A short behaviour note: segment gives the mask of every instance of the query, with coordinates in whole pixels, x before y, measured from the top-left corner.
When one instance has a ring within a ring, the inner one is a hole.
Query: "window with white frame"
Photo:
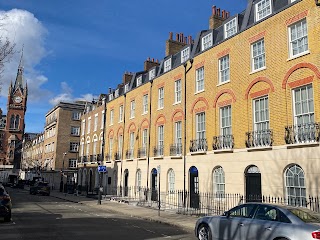
[[[110,111],[110,125],[113,125],[114,114],[114,110],[112,108]]]
[[[142,83],[142,76],[138,76],[140,77],[137,77],[136,81],[136,85],[137,87],[141,85]]]
[[[214,169],[213,174],[213,193],[214,193],[216,198],[224,198],[225,192],[225,175],[224,171],[222,167],[218,167]]]
[[[228,22],[224,25],[224,31],[225,35],[224,33],[225,38],[227,38],[237,33],[237,18],[234,18]]]
[[[176,154],[178,155],[182,154],[182,122],[180,121],[176,122],[175,123],[175,139],[174,141],[176,149]]]
[[[129,91],[129,83],[127,83],[126,85],[125,83],[124,90],[125,93]]]
[[[72,126],[71,127],[71,135],[75,136],[79,136],[80,132],[80,127]]]
[[[118,140],[118,153],[117,151],[119,158],[119,160],[122,159],[122,154],[123,140],[123,135],[121,135],[123,134],[119,135]]]
[[[119,106],[119,122],[122,122],[123,120],[123,105]]]
[[[105,112],[103,111],[102,110],[101,121],[101,129],[105,128],[104,127],[104,123],[105,119],[104,120],[105,116]]]
[[[190,47],[188,47],[184,49],[181,51],[181,63],[183,63],[189,59],[190,53]]]
[[[148,111],[148,94],[144,94],[146,95],[143,95],[143,114],[146,114]]]
[[[164,106],[164,87],[162,87],[158,89],[158,109],[162,109]]]
[[[72,152],[77,152],[79,148],[79,143],[77,142],[70,142],[70,146],[69,150]]]
[[[88,118],[87,127],[87,133],[89,134],[90,133],[91,125],[91,117]]]
[[[135,100],[132,100],[130,103],[130,118],[134,118],[135,116]]]
[[[171,58],[167,59],[164,63],[164,72],[166,72],[170,70],[171,70]]]
[[[203,51],[209,48],[213,45],[212,33],[210,33],[208,34],[202,38],[202,51]]]
[[[115,98],[119,97],[119,89],[116,89],[114,95]]]
[[[130,136],[129,149],[129,158],[132,158],[133,157],[134,145],[135,140],[134,133],[135,132],[130,132]]]
[[[196,69],[196,93],[199,92],[203,91],[204,89],[204,67],[203,67]]]
[[[294,119],[295,125],[300,126],[310,123],[314,123],[314,106],[313,93],[313,89],[312,85],[307,85],[294,89],[293,91],[294,111]]]
[[[181,101],[181,79],[177,80],[175,82],[175,103],[180,103]]]
[[[94,131],[97,131],[98,121],[98,114],[95,114],[94,121]]]
[[[159,126],[158,127],[158,155],[163,155],[164,138],[164,127],[165,126],[161,125]]]
[[[97,139],[95,139],[93,143],[93,155],[96,155],[97,151]]]
[[[258,21],[266,17],[272,13],[271,4],[271,0],[262,0],[258,2],[255,5],[256,21]]]
[[[143,129],[142,136],[142,147],[146,150],[148,142],[148,129],[146,128],[147,129]]]
[[[175,189],[175,174],[173,170],[174,169],[169,169],[168,174],[168,192],[170,193],[174,193]]]
[[[139,169],[137,169],[136,176],[136,185],[137,191],[139,191],[141,187],[141,170]]]
[[[89,156],[89,151],[90,153],[89,149],[90,151],[90,142],[87,142],[86,151],[86,156]]]
[[[291,3],[295,2],[297,0],[290,0]]]
[[[113,139],[111,136],[109,139],[109,154],[110,160],[112,158],[113,148]]]
[[[231,121],[231,107],[229,104],[228,106],[222,107],[220,108],[220,112],[221,120],[220,118],[221,124],[220,132],[223,137],[228,136],[232,134]]]
[[[156,69],[155,71],[155,69],[151,69],[149,72],[149,80],[151,80],[155,78]]]
[[[252,70],[255,71],[265,67],[266,65],[265,58],[265,54],[264,39],[262,39],[256,42],[251,45],[252,66]]]
[[[81,114],[80,112],[74,111],[72,113],[72,120],[80,120]]]
[[[307,24],[306,19],[304,19],[300,21],[289,26],[289,43],[290,57],[298,56],[308,51],[308,39]]]
[[[109,94],[108,98],[109,96],[109,101],[112,101],[113,99],[113,94],[111,94],[113,93]]]
[[[288,204],[290,205],[299,206],[305,206],[306,202],[306,193],[305,178],[303,169],[299,166],[297,165],[293,165],[289,167],[288,167],[285,172],[285,178],[286,196],[288,200]]]
[[[196,114],[196,138],[197,140],[201,140],[206,139],[206,132],[205,123],[206,125],[205,118],[205,112],[201,112],[201,113]]]
[[[69,168],[76,168],[77,166],[77,160],[75,159],[69,159]]]
[[[220,84],[226,82],[230,81],[230,66],[229,55],[228,55],[221,57],[219,60],[219,82]]]
[[[269,111],[268,96],[265,96],[254,100],[254,129],[255,131],[259,131],[268,130],[269,128]]]

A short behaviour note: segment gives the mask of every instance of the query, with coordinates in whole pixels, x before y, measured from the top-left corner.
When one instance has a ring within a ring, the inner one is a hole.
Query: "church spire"
[[[23,77],[22,79],[24,67],[23,66],[23,55],[24,45],[22,48],[22,52],[18,68],[17,76],[15,82],[14,86],[13,91],[16,91],[19,87],[22,91],[23,87]]]

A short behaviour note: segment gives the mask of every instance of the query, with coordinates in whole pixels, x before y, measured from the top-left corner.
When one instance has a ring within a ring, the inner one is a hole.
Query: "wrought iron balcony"
[[[114,159],[117,160],[121,160],[122,158],[122,154],[119,150],[119,152],[116,152],[114,155]]]
[[[302,124],[287,126],[285,128],[285,140],[286,144],[290,144],[305,143],[319,142],[320,134],[319,127],[319,123],[305,123],[307,124]]]
[[[195,140],[190,140],[190,146],[189,148],[190,152],[204,152],[208,150],[208,148],[207,139],[197,139]]]
[[[233,149],[234,145],[234,138],[232,134],[228,134],[230,135],[226,135],[214,136],[213,139],[213,145],[212,143],[213,150]]]
[[[246,146],[247,148],[260,147],[265,147],[272,146],[273,140],[273,134],[272,130],[268,129],[264,129],[266,130],[262,130],[256,131],[246,132]]]
[[[138,149],[138,156],[137,157],[139,158],[146,157],[147,149],[146,147],[142,147]]]
[[[87,156],[81,156],[80,159],[81,164],[82,163],[86,163],[88,161]]]
[[[103,162],[102,155],[102,154],[97,154],[97,161],[101,162],[102,160]]]
[[[164,154],[164,146],[162,145],[158,145],[156,146],[155,146],[153,150],[154,156],[154,157],[163,156]]]
[[[128,149],[126,152],[126,159],[133,159],[134,157],[134,149]]]
[[[108,152],[105,157],[106,159],[106,161],[111,161],[111,156]]]
[[[182,154],[182,144],[180,143],[174,143],[176,144],[171,144],[170,147],[170,156],[175,156],[179,155],[178,156]]]

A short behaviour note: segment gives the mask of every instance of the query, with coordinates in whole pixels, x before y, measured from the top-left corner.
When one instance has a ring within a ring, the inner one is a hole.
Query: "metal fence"
[[[180,190],[164,192],[159,193],[157,189],[152,189],[144,187],[117,187],[109,190],[110,195],[107,196],[113,200],[130,202],[140,206],[149,207],[165,211],[171,211],[180,214],[203,216],[204,215],[220,215],[231,208],[243,203],[250,202],[261,202],[265,203],[289,205],[305,207],[316,212],[320,212],[320,206],[319,197],[293,198],[287,198],[268,196],[263,196],[259,195],[246,197],[241,194],[225,194],[203,193],[195,193],[187,191],[180,191]]]

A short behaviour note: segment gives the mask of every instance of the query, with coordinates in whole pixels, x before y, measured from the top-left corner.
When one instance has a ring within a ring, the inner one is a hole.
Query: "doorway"
[[[199,179],[198,170],[195,166],[191,166],[189,170],[189,183],[190,201],[190,207],[198,209],[199,207]]]
[[[248,167],[245,173],[245,178],[246,188],[245,186],[246,192],[246,202],[261,202],[262,200],[261,178],[261,174],[259,169],[257,166],[253,165],[252,165]]]

